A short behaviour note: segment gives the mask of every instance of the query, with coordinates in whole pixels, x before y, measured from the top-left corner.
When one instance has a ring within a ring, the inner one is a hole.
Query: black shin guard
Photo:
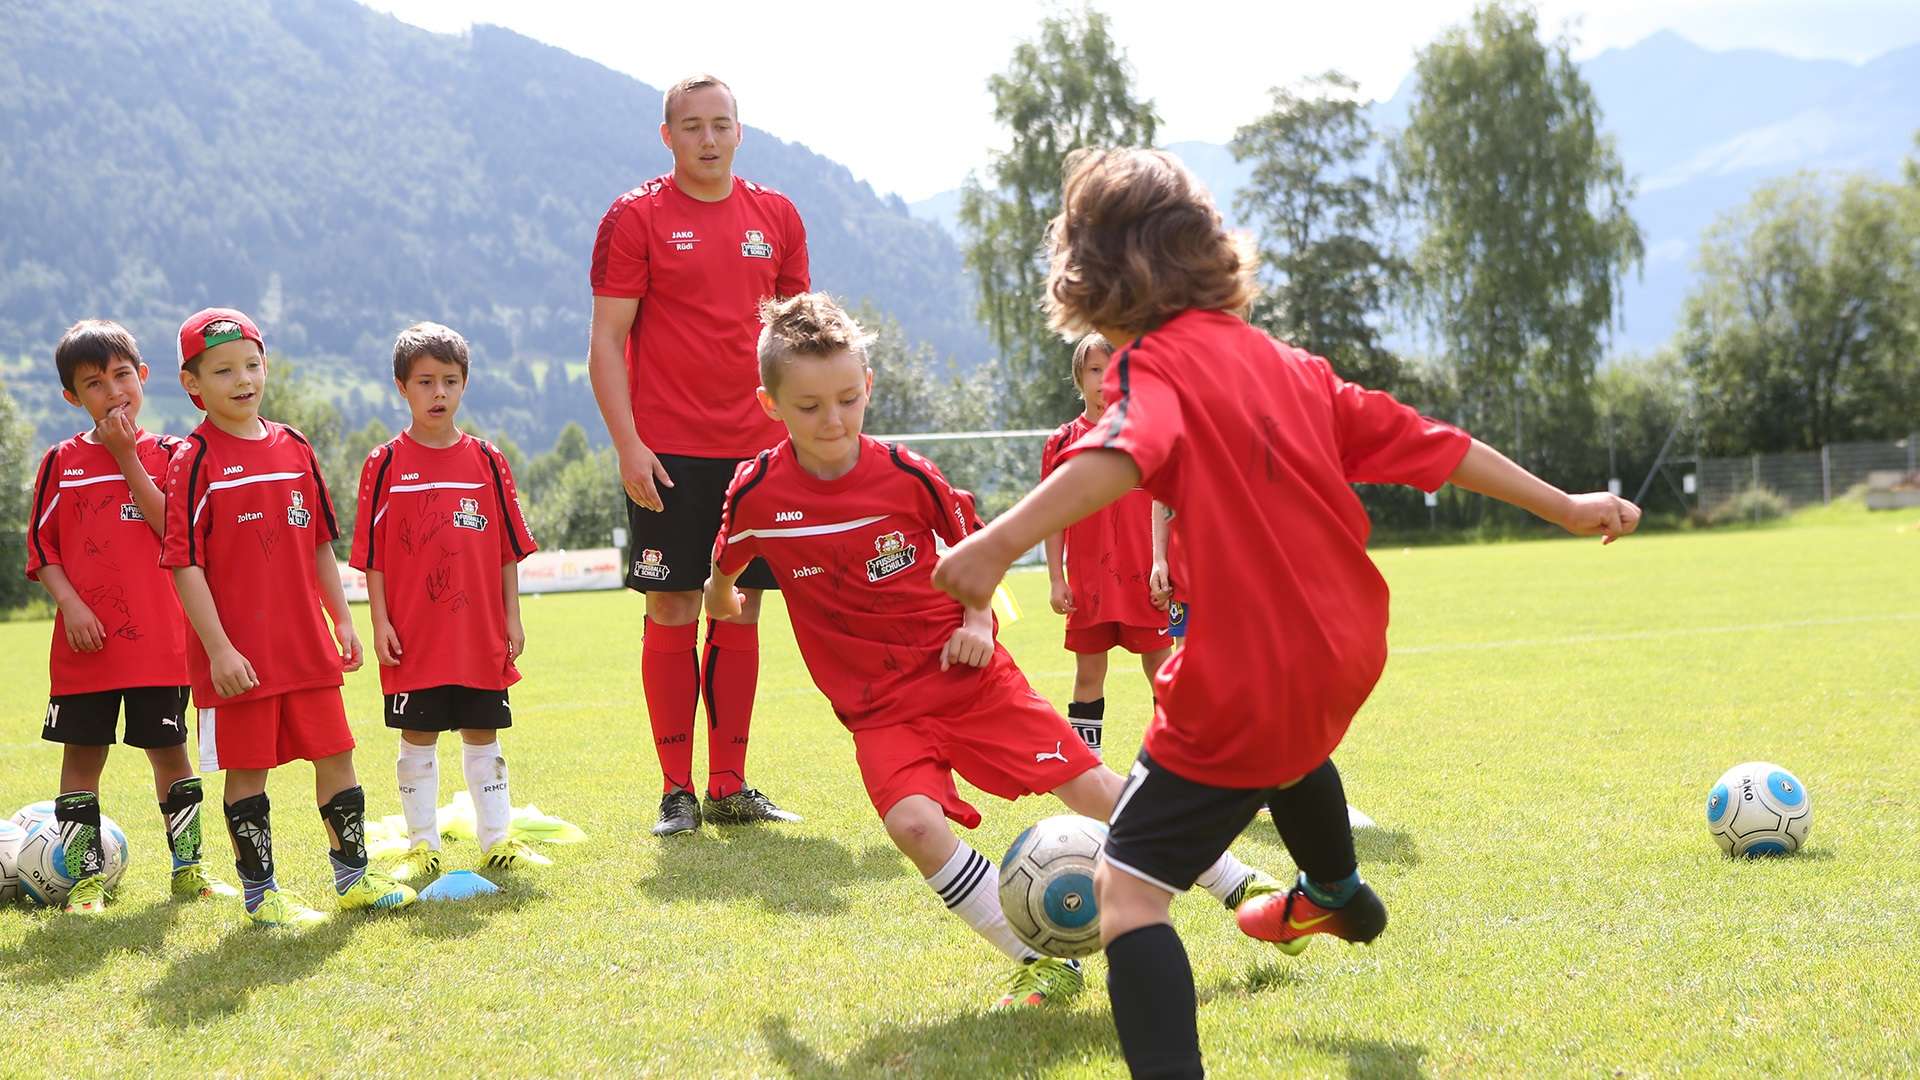
[[[365,802],[363,789],[356,785],[339,792],[319,808],[320,815],[333,832],[337,845],[333,850],[334,857],[345,866],[363,868],[368,865],[368,856],[364,835]]]
[[[202,781],[197,777],[188,777],[174,782],[170,787],[166,798],[160,806],[175,869],[200,863],[202,855],[202,837],[200,815],[203,796]]]
[[[1356,872],[1357,862],[1343,786],[1338,772],[1330,759],[1290,787],[1274,791],[1268,803],[1276,829],[1296,865],[1313,882],[1339,882]]]
[[[1105,701],[1103,697],[1089,702],[1070,701],[1067,713],[1069,724],[1087,746],[1098,755],[1102,749],[1104,708]]]
[[[1106,948],[1109,996],[1116,1029],[1131,1075],[1138,1080],[1187,1080],[1204,1076],[1197,1032],[1197,1001],[1190,964],[1181,941],[1170,924],[1158,923],[1132,930],[1111,941]]]
[[[55,820],[65,854],[65,873],[74,880],[105,873],[104,850],[101,837],[101,814],[97,793],[90,791],[77,791],[60,794],[55,801]]]
[[[244,882],[262,883],[273,879],[274,868],[270,820],[270,803],[265,792],[225,805],[225,814],[236,857],[236,870]]]

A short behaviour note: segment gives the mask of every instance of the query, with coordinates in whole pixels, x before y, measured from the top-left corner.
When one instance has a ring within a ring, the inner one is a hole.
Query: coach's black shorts
[[[638,592],[701,591],[710,572],[714,544],[720,530],[726,492],[741,459],[703,458],[661,454],[659,459],[675,486],[658,485],[663,508],[659,513],[642,508],[627,498],[631,546],[625,585]],[[778,589],[777,581],[765,560],[757,558],[750,563],[736,583],[743,589]]]
[[[1240,789],[1215,787],[1187,780],[1156,764],[1143,748],[1131,769],[1110,821],[1102,858],[1116,868],[1174,893],[1186,891],[1236,839],[1271,796],[1275,788]]]
[[[71,745],[106,746],[114,744],[118,719],[124,702],[126,744],[135,748],[156,749],[183,745],[186,739],[185,720],[189,697],[189,686],[158,686],[132,688],[50,697],[43,728],[44,740]]]
[[[441,732],[462,729],[502,729],[512,726],[509,696],[506,690],[485,690],[456,685],[446,685],[406,692],[385,695],[385,721],[387,727],[422,732]]]

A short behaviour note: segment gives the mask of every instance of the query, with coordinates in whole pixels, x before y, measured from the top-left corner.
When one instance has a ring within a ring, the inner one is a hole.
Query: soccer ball
[[[1071,958],[1089,955],[1100,949],[1100,931],[1093,879],[1096,862],[1108,833],[1105,823],[1077,815],[1060,815],[1043,820],[1019,834],[1000,865],[1000,903],[1008,923],[1022,942],[1044,955]]]
[[[1746,762],[1727,770],[1711,789],[1706,808],[1708,828],[1725,853],[1736,856],[1783,855],[1796,851],[1805,841],[1811,822],[1810,794],[1798,778],[1780,766],[1765,762]]]
[[[39,824],[55,821],[55,803],[51,800],[44,800],[21,807],[11,818],[11,822],[21,829],[23,837],[32,832]]]
[[[65,850],[57,823],[49,819],[36,823],[21,842],[16,865],[19,889],[28,899],[45,906],[62,906],[76,880],[67,871]],[[119,825],[103,813],[101,819],[101,840],[105,860],[104,881],[110,890],[117,886],[126,868],[129,852],[126,837]]]
[[[25,835],[24,831],[13,822],[0,822],[0,904],[10,903],[17,899],[20,890],[16,867],[18,853]]]

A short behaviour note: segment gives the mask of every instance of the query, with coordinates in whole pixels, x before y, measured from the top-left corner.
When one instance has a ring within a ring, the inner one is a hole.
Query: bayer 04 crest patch
[[[459,509],[452,516],[454,527],[478,531],[485,531],[488,518],[480,513],[477,498],[461,498],[459,502]]]
[[[866,562],[867,574],[869,582],[877,582],[901,572],[912,566],[916,562],[917,547],[907,542],[902,532],[896,530],[875,538],[876,557]]]
[[[742,257],[765,259],[773,259],[773,248],[765,239],[763,231],[757,230],[745,230],[745,238],[741,246]]]
[[[286,512],[288,525],[300,528],[308,528],[311,520],[311,511],[304,507],[304,496],[302,492],[296,490],[291,493],[291,503]]]
[[[655,549],[644,549],[633,562],[632,573],[637,578],[653,581],[665,581],[669,574],[669,567],[663,562],[663,553]]]

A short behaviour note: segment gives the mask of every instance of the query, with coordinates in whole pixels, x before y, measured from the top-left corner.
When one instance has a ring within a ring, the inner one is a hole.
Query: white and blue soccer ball
[[[1019,835],[1000,864],[1000,903],[1008,923],[1022,942],[1043,955],[1074,959],[1100,950],[1099,916],[1094,891],[1094,869],[1107,835],[1106,824],[1078,815],[1061,815],[1042,820]]]
[[[1789,771],[1773,763],[1755,761],[1736,765],[1721,776],[1709,793],[1706,810],[1708,828],[1724,852],[1733,856],[1787,855],[1796,852],[1805,842],[1812,820],[1810,795],[1803,783]]]
[[[11,816],[11,822],[21,830],[23,837],[32,832],[39,824],[55,821],[55,805],[53,800],[42,800],[22,807]]]
[[[20,894],[17,870],[17,857],[26,832],[11,821],[0,822],[0,904],[12,903]]]
[[[27,899],[45,906],[63,906],[76,880],[67,873],[66,853],[58,825],[49,814],[45,819],[35,821],[22,840],[16,862],[19,890]],[[125,834],[119,825],[103,813],[101,819],[101,842],[105,861],[104,878],[109,891],[117,886],[128,863],[129,851]]]

